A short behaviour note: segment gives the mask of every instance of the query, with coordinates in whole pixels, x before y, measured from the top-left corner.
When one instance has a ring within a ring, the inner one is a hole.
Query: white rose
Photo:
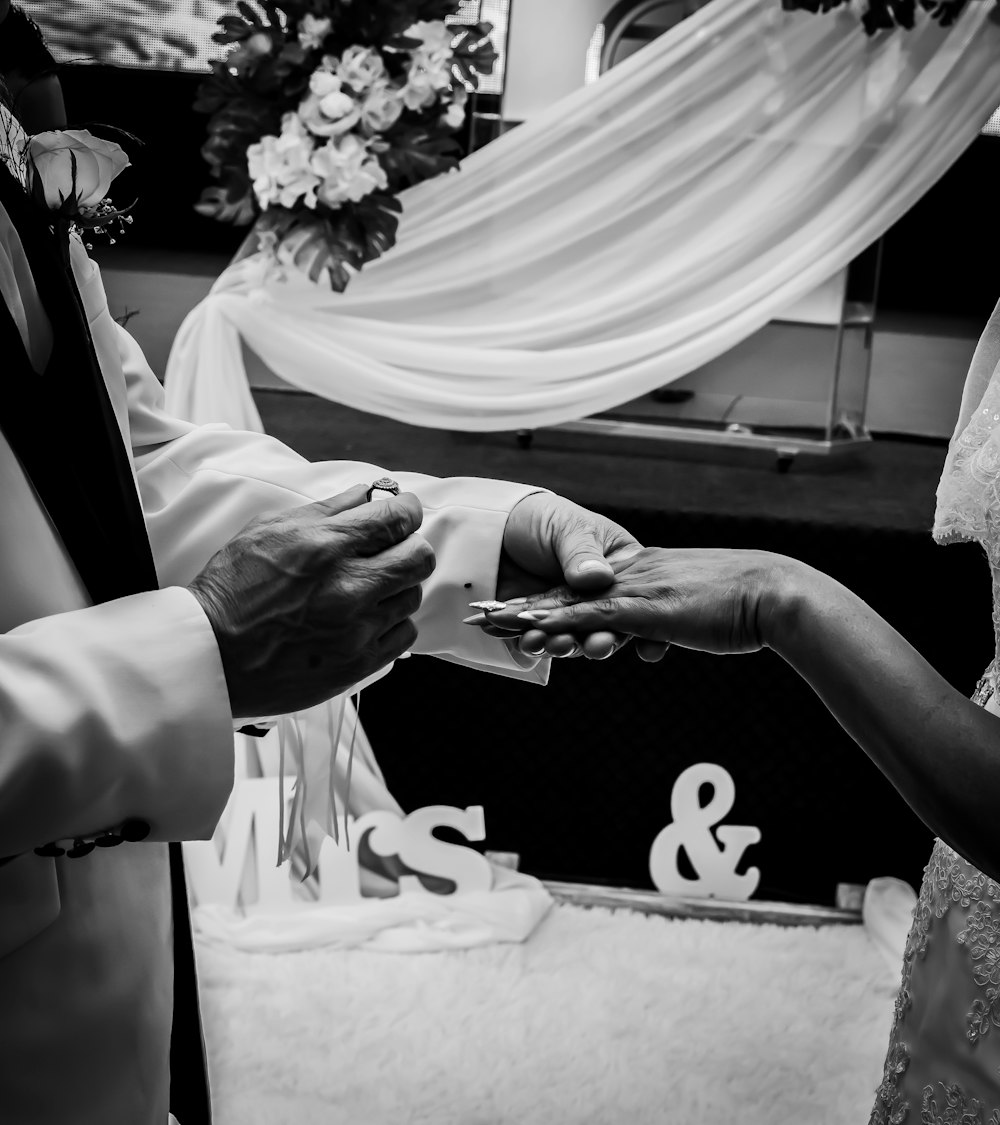
[[[316,191],[321,179],[311,170],[311,159],[316,145],[295,114],[290,113],[283,116],[281,136],[267,135],[247,149],[248,168],[255,194],[262,208],[275,204],[292,209],[301,198],[307,207],[316,207]]]
[[[433,76],[422,68],[411,66],[402,93],[403,102],[409,110],[419,110],[434,104],[438,97],[438,87],[435,82]]]
[[[308,50],[320,48],[333,25],[328,17],[319,18],[307,12],[298,23],[298,39],[301,46]]]
[[[67,129],[42,132],[31,137],[28,144],[28,161],[34,181],[44,194],[46,205],[56,210],[69,200],[78,208],[93,207],[104,199],[114,178],[131,164],[119,144],[93,136],[88,130]]]
[[[366,129],[374,134],[387,130],[397,121],[403,110],[404,103],[401,92],[386,82],[381,82],[373,86],[369,91],[361,107],[361,120]]]
[[[409,27],[404,34],[407,38],[419,40],[419,46],[412,49],[404,95],[405,105],[412,110],[425,108],[433,104],[441,92],[451,88],[453,53],[451,47],[454,34],[442,21],[418,21]]]
[[[442,20],[433,21],[418,21],[411,25],[404,33],[405,38],[419,40],[421,45],[413,51],[413,55],[422,54],[430,56],[446,56],[451,57],[451,44],[455,36],[455,32],[449,29]]]
[[[353,133],[333,139],[315,150],[311,162],[311,169],[323,180],[318,191],[319,200],[334,208],[347,201],[357,202],[375,190],[388,188],[388,181],[385,172],[369,151],[364,141]]]
[[[339,135],[352,129],[360,119],[360,106],[349,94],[343,91],[341,80],[324,68],[318,68],[310,78],[310,94],[300,103],[298,114],[305,126],[315,135],[325,137]]]
[[[386,79],[386,71],[384,62],[380,54],[372,48],[356,46],[351,46],[345,50],[336,66],[337,76],[359,93],[364,93],[377,83]]]
[[[325,66],[321,66],[315,70],[310,77],[309,84],[310,92],[318,97],[322,97],[341,90],[342,83],[340,78]]]

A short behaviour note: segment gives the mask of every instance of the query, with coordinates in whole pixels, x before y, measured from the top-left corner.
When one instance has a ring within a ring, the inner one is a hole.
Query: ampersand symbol
[[[712,831],[712,827],[729,813],[735,801],[735,785],[730,774],[718,764],[700,763],[687,768],[676,780],[671,795],[671,815],[674,821],[659,832],[651,847],[649,865],[653,884],[664,894],[722,898],[739,901],[747,900],[757,888],[761,872],[755,866],[739,876],[736,869],[746,849],[761,840],[760,830],[749,826],[723,825]],[[681,873],[678,866],[679,853],[682,845],[698,877],[692,880]],[[700,805],[699,790],[706,783],[713,787],[712,797],[705,806]]]

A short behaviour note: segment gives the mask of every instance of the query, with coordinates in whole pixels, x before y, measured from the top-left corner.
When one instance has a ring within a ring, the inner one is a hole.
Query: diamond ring
[[[373,500],[373,493],[377,491],[385,492],[397,497],[400,492],[400,485],[394,480],[387,477],[382,477],[372,483],[367,492],[367,502]]]

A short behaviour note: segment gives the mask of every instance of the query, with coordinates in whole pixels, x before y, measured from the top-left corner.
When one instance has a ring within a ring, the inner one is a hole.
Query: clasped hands
[[[216,554],[189,585],[215,631],[234,718],[288,713],[311,707],[362,682],[411,648],[418,634],[412,619],[421,605],[421,585],[434,571],[434,550],[418,532],[424,515],[418,498],[409,493],[368,503],[364,484],[331,498],[252,521]],[[618,524],[555,495],[538,491],[523,498],[511,509],[505,528],[495,596],[509,607],[468,622],[530,655],[608,657],[634,637],[640,658],[657,661],[671,642],[722,653],[759,648],[762,578],[777,557],[758,552],[678,551],[644,548]]]
[[[752,653],[768,644],[779,609],[787,608],[789,598],[781,596],[791,587],[790,576],[802,564],[767,552],[750,550],[642,548],[613,562],[613,579],[604,589],[587,592],[566,584],[532,597],[511,599],[504,608],[482,612],[465,620],[528,654],[603,659],[634,637],[639,657],[651,663],[660,659],[671,644],[716,654]]]

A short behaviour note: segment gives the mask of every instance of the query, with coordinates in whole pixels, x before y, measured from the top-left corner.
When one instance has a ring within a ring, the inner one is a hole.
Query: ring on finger
[[[388,477],[382,477],[375,481],[369,486],[366,496],[368,502],[372,501],[375,491],[384,492],[392,496],[398,496],[400,492],[400,486],[396,481]]]

